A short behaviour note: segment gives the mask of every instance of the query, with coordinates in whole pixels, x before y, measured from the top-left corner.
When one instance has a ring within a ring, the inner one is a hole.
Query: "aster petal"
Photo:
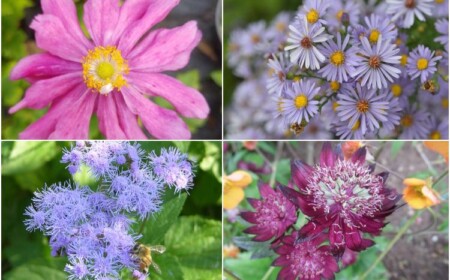
[[[327,142],[323,144],[322,150],[320,156],[320,165],[323,167],[327,166],[329,167],[333,167],[336,160],[337,160],[337,156],[332,149],[331,143]]]
[[[118,24],[119,27],[123,23],[126,29],[122,32],[118,31],[115,38],[119,38],[118,49],[122,50],[126,56],[146,32],[156,24],[163,20],[174,7],[179,4],[179,0],[136,0],[134,1],[128,1],[122,6]],[[128,16],[132,13],[136,13],[136,11],[141,11],[137,13],[142,14],[140,18],[133,16],[126,18]]]
[[[189,58],[193,49],[197,46],[201,39],[202,35],[195,21],[189,21],[183,25],[172,29],[159,29],[150,33],[137,47],[130,52],[130,65],[133,70],[152,72],[173,71],[178,70],[186,66],[189,61]]]
[[[83,44],[72,37],[63,24],[59,18],[53,15],[48,14],[44,15],[39,15],[35,17],[30,26],[35,32],[36,43],[39,48],[47,51],[52,54],[67,60],[77,62],[81,62],[81,60],[87,53],[87,48]]]
[[[73,90],[80,91],[86,89],[81,78],[81,73],[71,73],[44,80],[41,80],[35,83],[28,88],[23,99],[9,110],[9,113],[14,113],[24,108],[42,109],[50,103],[55,99]]]
[[[127,138],[125,134],[120,126],[119,118],[118,117],[116,105],[111,95],[107,96],[99,95],[98,100],[97,113],[99,125],[99,129],[102,134],[106,136],[107,139],[125,139]],[[121,93],[115,92],[110,93],[113,94],[119,94]]]
[[[113,40],[113,35],[119,19],[120,10],[119,5],[119,1],[117,0],[100,1],[96,0],[88,0],[84,6],[84,14],[83,18],[86,26],[96,46],[106,46],[116,43]]]
[[[73,0],[41,0],[41,4],[43,12],[47,14],[53,15],[59,18],[64,26],[65,32],[70,34],[77,42],[79,42],[88,49],[92,48],[92,43],[86,38],[81,29],[78,18],[77,14],[76,7]]]
[[[144,73],[132,72],[129,76],[133,84],[140,88],[142,92],[163,97],[170,102],[181,115],[186,117],[203,119],[207,117],[209,113],[209,107],[205,99],[201,93],[194,89],[186,86],[178,80],[164,74],[152,73]]]
[[[313,172],[313,168],[307,164],[300,160],[295,160],[291,162],[291,170],[292,178],[294,182],[298,187],[301,190],[306,187],[308,182],[308,178],[311,174]]]
[[[134,113],[140,116],[144,125],[147,129],[155,138],[162,139],[189,139],[191,136],[190,132],[187,126],[184,122],[174,111],[162,108],[158,106],[143,96],[137,91],[130,87],[123,87],[122,91],[124,99],[129,109]]]
[[[146,139],[148,138],[143,132],[141,128],[138,123],[137,116],[130,111],[127,106],[121,94],[113,94],[112,97],[114,98],[117,108],[118,119],[121,127],[124,132],[127,136],[128,139]]]
[[[34,82],[38,80],[46,79],[76,71],[80,71],[79,75],[81,76],[81,70],[82,72],[81,64],[72,62],[65,60],[53,55],[45,53],[35,54],[26,57],[20,60],[11,71],[10,76],[10,80],[17,80],[25,78],[28,82]]]

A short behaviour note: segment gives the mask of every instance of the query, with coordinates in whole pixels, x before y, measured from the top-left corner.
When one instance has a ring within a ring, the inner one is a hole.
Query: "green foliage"
[[[153,260],[161,267],[162,275],[157,275],[154,269],[150,268],[151,279],[221,279],[221,208],[219,202],[221,194],[221,142],[193,142],[183,141],[177,142],[147,141],[141,142],[141,147],[148,152],[155,151],[158,155],[162,148],[177,147],[188,155],[190,159],[197,162],[196,176],[194,180],[194,186],[189,195],[184,192],[179,194],[168,188],[163,195],[162,210],[145,221],[136,220],[135,231],[142,233],[141,243],[148,245],[164,245],[168,249],[162,254],[152,253]],[[43,187],[45,183],[50,184],[72,180],[82,184],[96,185],[90,173],[86,170],[79,172],[72,177],[60,162],[63,148],[68,148],[73,142],[2,142],[2,149],[2,268],[2,277],[9,280],[32,279],[67,279],[64,267],[67,261],[66,257],[51,257],[47,238],[40,232],[29,233],[25,230],[23,213],[31,201],[33,191]],[[122,279],[131,279],[130,272],[123,272]]]
[[[220,87],[222,87],[222,71],[220,70],[215,70],[217,71],[213,71],[210,76],[211,76],[211,77],[216,84]]]
[[[200,90],[201,83],[200,82],[200,73],[198,70],[194,69],[194,70],[187,71],[182,73],[179,73],[176,78],[182,82],[187,86]]]

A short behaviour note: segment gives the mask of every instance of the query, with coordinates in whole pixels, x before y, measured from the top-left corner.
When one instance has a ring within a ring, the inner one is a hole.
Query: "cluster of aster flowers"
[[[88,187],[70,183],[57,183],[46,187],[35,193],[32,205],[26,208],[25,214],[28,218],[24,221],[28,231],[40,230],[48,237],[53,256],[68,256],[68,263],[65,268],[69,275],[69,279],[120,279],[120,270],[127,269],[133,272],[133,276],[138,279],[146,279],[147,275],[140,272],[136,258],[131,250],[141,236],[130,228],[138,220],[142,220],[158,212],[163,207],[161,195],[166,185],[175,187],[177,191],[190,188],[192,184],[193,174],[192,165],[185,155],[175,149],[163,150],[159,156],[154,152],[146,155],[139,145],[126,142],[111,142],[94,141],[90,142],[79,142],[72,148],[64,152],[61,162],[66,164],[69,172],[74,175],[84,166],[99,181],[95,190]],[[179,178],[173,182],[174,171]],[[168,170],[169,166],[177,171]]]
[[[355,0],[339,0],[332,3],[324,0],[305,0],[294,15],[283,11],[268,25],[263,21],[250,24],[247,28],[233,31],[230,38],[228,64],[237,76],[245,79],[235,90],[233,103],[228,113],[228,139],[297,137],[308,139],[349,138],[358,139],[367,138],[448,139],[448,1],[416,0],[361,1]],[[431,42],[422,39],[426,28],[434,28],[433,32],[440,34]]]
[[[349,259],[356,260],[357,253],[375,244],[369,236],[379,235],[385,224],[385,218],[394,212],[401,195],[386,186],[388,172],[374,173],[375,166],[366,164],[366,148],[362,147],[349,157],[344,156],[339,147],[333,150],[331,144],[327,143],[323,146],[318,165],[311,166],[297,159],[291,162],[291,180],[288,187],[279,185],[274,189],[264,183],[259,187],[261,199],[248,199],[254,210],[241,213],[242,218],[251,224],[244,232],[255,235],[253,241],[270,241],[270,248],[278,255],[272,265],[282,267],[277,279],[334,279],[334,273],[339,272],[339,261],[346,267]],[[295,225],[300,214],[308,217],[308,221],[298,229]]]

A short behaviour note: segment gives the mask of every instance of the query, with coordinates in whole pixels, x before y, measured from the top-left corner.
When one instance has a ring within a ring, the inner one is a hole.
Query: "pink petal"
[[[117,112],[120,125],[126,135],[128,139],[146,139],[148,138],[143,132],[141,128],[138,123],[137,116],[130,111],[127,106],[121,94],[114,94],[113,97],[116,103],[117,108]]]
[[[309,177],[313,171],[313,168],[304,162],[300,160],[295,160],[291,161],[291,175],[294,182],[298,187],[300,191],[307,187]]]
[[[97,114],[99,122],[99,129],[102,134],[106,136],[107,139],[127,139],[126,135],[121,128],[117,112],[115,101],[112,96],[121,93],[114,91],[109,96],[100,95],[98,98]]]
[[[337,155],[333,152],[332,147],[330,142],[326,142],[323,146],[322,149],[320,156],[320,165],[323,167],[333,167],[335,162],[337,159]]]
[[[83,18],[87,28],[93,40],[96,45],[106,46],[116,43],[112,41],[115,28],[117,27],[117,23],[119,19],[120,8],[119,7],[119,1],[117,0],[100,1],[96,0],[88,0],[84,6],[84,16]]]
[[[150,93],[153,95],[161,96],[170,102],[181,115],[186,117],[203,119],[207,117],[209,113],[209,107],[205,99],[201,93],[194,89],[186,86],[179,81],[167,75],[154,73],[142,73],[134,72],[129,74],[129,77],[132,81],[142,92]]]
[[[74,63],[46,53],[41,53],[28,56],[20,60],[12,70],[10,74],[10,79],[17,80],[25,78],[29,81],[34,82],[38,80],[46,79],[65,74],[77,71],[83,71],[80,63]]]
[[[89,139],[89,126],[91,117],[97,100],[98,94],[93,94],[90,90],[86,90],[81,97],[75,103],[71,104],[61,116],[59,120],[57,121],[54,132],[50,134],[49,139]]]
[[[115,38],[119,38],[118,47],[126,56],[146,32],[147,32],[156,24],[163,20],[168,14],[179,2],[179,0],[137,0],[135,1],[126,1],[123,6],[122,6],[118,23],[117,22],[118,27],[115,32]]]
[[[30,26],[35,32],[36,43],[38,47],[64,59],[80,63],[82,59],[87,53],[87,48],[79,41],[74,39],[70,34],[70,30],[66,30],[63,24],[59,18],[53,15],[37,15]]]
[[[153,72],[171,71],[180,69],[186,66],[189,61],[190,55],[193,49],[197,46],[201,39],[202,35],[195,21],[190,21],[181,26],[171,29],[160,29],[152,32],[129,54],[130,67],[134,70]]]
[[[353,161],[351,162],[362,164],[365,162],[366,156],[366,149],[365,147],[361,147],[353,154],[351,160]]]
[[[41,0],[41,4],[44,14],[53,15],[59,18],[62,23],[64,27],[66,32],[70,34],[73,38],[75,40],[82,44],[85,48],[89,49],[92,48],[92,43],[86,38],[81,29],[78,18],[77,14],[76,7],[73,0]]]
[[[74,90],[79,92],[85,90],[86,88],[81,78],[81,73],[70,73],[67,74],[48,79],[38,81],[30,86],[27,90],[23,99],[9,110],[10,114],[14,113],[24,108],[41,109],[48,105],[55,99],[66,94],[71,91]]]
[[[66,95],[55,100],[46,114],[26,128],[19,136],[20,139],[47,139],[54,130],[57,122],[67,111],[85,92],[86,91],[72,91]]]
[[[142,95],[136,90],[130,87],[124,87],[122,90],[123,96],[126,103],[131,112],[136,113],[141,119],[146,128],[155,138],[162,139],[189,139],[191,136],[190,132],[187,126],[184,122],[174,111],[162,108],[156,105]]]

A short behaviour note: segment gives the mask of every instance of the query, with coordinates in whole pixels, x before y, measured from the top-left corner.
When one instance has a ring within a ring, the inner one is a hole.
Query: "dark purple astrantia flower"
[[[281,266],[282,268],[278,275],[277,279],[289,280],[304,279],[313,280],[330,279],[334,279],[334,273],[338,271],[339,268],[335,258],[331,253],[331,249],[329,245],[320,245],[325,241],[327,237],[324,233],[311,240],[300,242],[298,242],[299,232],[295,231],[292,235],[286,236],[281,239],[282,245],[275,249],[275,251],[279,256],[273,263],[274,266]]]
[[[330,242],[335,254],[340,256],[346,248],[359,252],[373,245],[373,240],[363,238],[363,233],[368,233],[374,235],[380,234],[381,230],[385,225],[384,219],[396,209],[396,202],[401,198],[395,191],[386,187],[385,183],[388,176],[387,172],[373,174],[374,166],[365,165],[366,147],[359,148],[349,160],[344,160],[339,152],[333,151],[330,144],[326,143],[323,147],[320,157],[320,164],[312,167],[301,161],[293,161],[291,166],[293,182],[297,185],[299,192],[289,188],[282,188],[283,193],[306,215],[311,217],[310,221],[300,229],[299,234],[300,240],[324,232],[328,231]]]
[[[261,196],[261,200],[249,198],[248,200],[255,210],[255,212],[242,212],[241,217],[250,223],[255,224],[244,231],[246,233],[257,235],[252,240],[259,241],[267,241],[274,237],[278,238],[284,234],[287,228],[297,221],[296,209],[295,205],[288,200],[282,193],[278,187],[274,190],[267,184],[260,184],[259,189]]]

